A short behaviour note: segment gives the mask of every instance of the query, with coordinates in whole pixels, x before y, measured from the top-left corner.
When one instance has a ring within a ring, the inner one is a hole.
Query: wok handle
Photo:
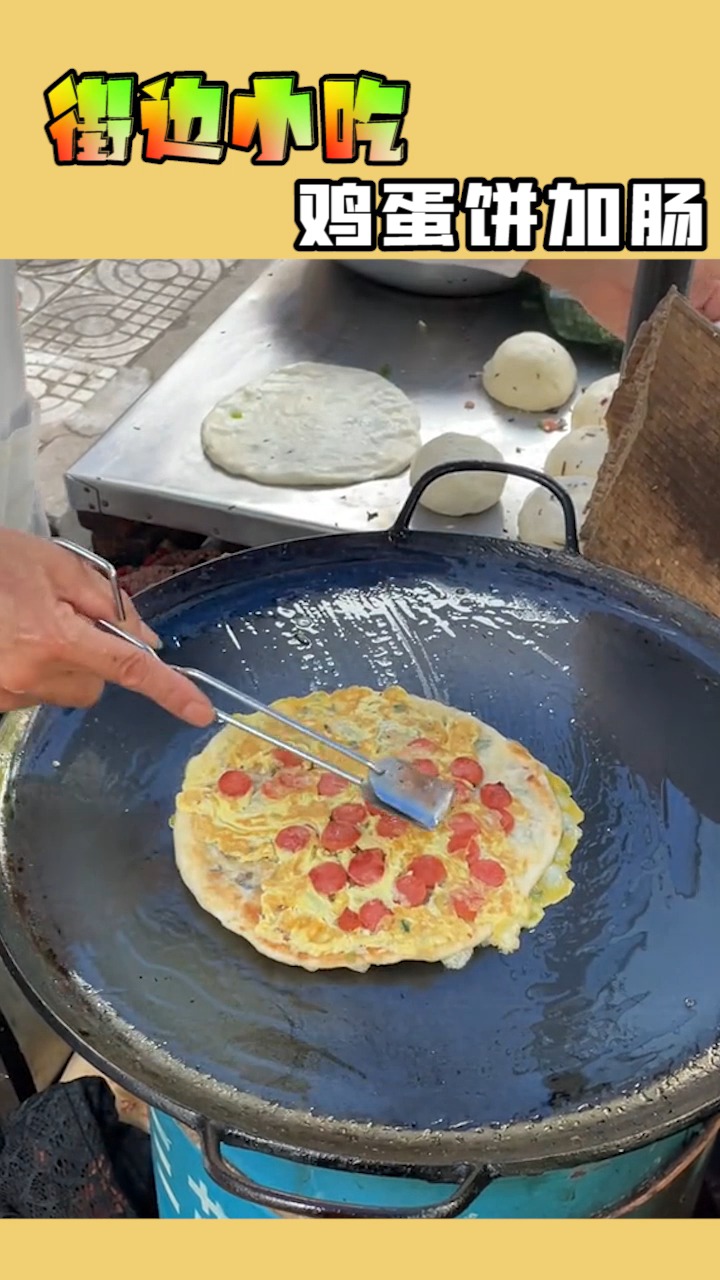
[[[268,1187],[254,1181],[230,1163],[222,1153],[221,1143],[237,1146],[232,1135],[224,1134],[211,1121],[201,1120],[199,1131],[204,1166],[207,1173],[223,1190],[250,1203],[259,1205],[275,1213],[322,1219],[448,1219],[456,1217],[468,1208],[486,1188],[496,1175],[492,1168],[476,1168],[465,1170],[462,1180],[445,1200],[419,1207],[391,1208],[384,1206],[369,1206],[321,1200]]]
[[[542,473],[516,464],[472,461],[468,460],[443,464],[429,470],[416,482],[411,491],[388,535],[391,541],[400,541],[409,533],[411,519],[426,488],[436,480],[445,476],[465,471],[489,472],[515,476],[545,487],[561,504],[565,525],[565,551],[574,554],[580,554],[576,516],[572,501],[568,493],[558,482]]]

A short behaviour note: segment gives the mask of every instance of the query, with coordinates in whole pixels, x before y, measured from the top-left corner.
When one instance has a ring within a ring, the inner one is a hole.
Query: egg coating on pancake
[[[479,945],[491,945],[506,953],[517,949],[522,929],[536,926],[547,907],[570,894],[569,867],[583,816],[566,786],[520,746],[468,714],[393,688],[382,692],[356,687],[280,700],[274,708],[374,759],[395,755],[454,782],[455,796],[446,819],[430,832],[375,805],[361,788],[231,727],[224,728],[187,767],[173,825],[177,866],[186,885],[205,909],[268,956],[309,969],[343,967],[359,970],[404,960],[437,961],[459,968]],[[323,760],[347,766],[344,758],[322,746],[313,748]],[[272,732],[268,716],[237,717]]]

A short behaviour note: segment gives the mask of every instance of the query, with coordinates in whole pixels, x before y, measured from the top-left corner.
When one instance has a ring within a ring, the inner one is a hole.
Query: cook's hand
[[[552,287],[565,291],[578,300],[601,325],[620,338],[624,338],[626,334],[638,264],[633,260],[557,261],[551,259],[528,263],[527,270]],[[720,260],[701,259],[696,262],[688,298],[693,306],[712,323],[720,323]]]
[[[192,683],[149,654],[94,627],[92,620],[115,620],[115,612],[110,584],[95,570],[63,548],[41,538],[0,529],[0,713],[45,703],[69,707],[91,707],[100,698],[106,681],[145,695],[169,712],[197,727],[208,725],[214,716],[209,701]],[[160,643],[152,631],[142,622],[128,598],[124,596],[127,631],[155,648]]]

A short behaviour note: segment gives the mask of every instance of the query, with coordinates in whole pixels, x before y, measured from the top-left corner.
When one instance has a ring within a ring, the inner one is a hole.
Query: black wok
[[[364,1166],[465,1169],[491,1162],[503,1172],[520,1172],[614,1154],[686,1126],[718,1106],[720,1017],[720,782],[720,624],[689,604],[578,556],[571,507],[568,551],[552,554],[506,541],[408,531],[423,483],[454,468],[441,468],[417,485],[392,532],[319,538],[244,552],[188,572],[140,596],[142,613],[164,639],[171,660],[211,672],[268,700],[355,683],[394,684],[471,711],[522,743],[569,782],[587,817],[574,864],[575,889],[509,957],[482,950],[462,972],[408,964],[360,975],[342,972],[311,975],[265,959],[206,915],[183,888],[174,866],[169,821],[186,760],[205,740],[158,710],[115,688],[90,712],[39,711],[13,732],[20,742],[3,782],[0,873],[0,936],[9,963],[39,1005],[82,1053],[144,1098],[204,1132],[210,1150],[225,1135],[275,1153]]]

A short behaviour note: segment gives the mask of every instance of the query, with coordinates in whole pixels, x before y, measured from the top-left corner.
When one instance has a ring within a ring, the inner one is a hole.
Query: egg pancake
[[[184,883],[204,909],[266,956],[310,970],[342,968],[364,972],[371,966],[416,960],[463,967],[476,947],[488,944],[508,954],[518,948],[521,930],[537,925],[547,906],[567,896],[573,888],[568,872],[583,817],[567,786],[521,747],[471,715],[393,688],[381,692],[355,687],[277,701],[273,708],[373,758],[393,756],[412,761],[420,770],[454,780],[455,796],[447,816],[434,831],[425,830],[372,804],[360,788],[231,727],[224,727],[188,765],[173,822],[176,863]],[[270,718],[257,714],[238,718],[272,733]],[[323,760],[342,765],[343,758],[322,747],[315,749]]]

